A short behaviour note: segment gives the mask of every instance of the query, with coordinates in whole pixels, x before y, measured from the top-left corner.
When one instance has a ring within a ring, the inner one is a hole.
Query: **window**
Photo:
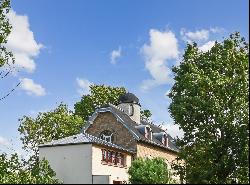
[[[132,104],[131,105],[130,103],[128,112],[129,116],[132,116],[134,113],[134,108]]]
[[[125,158],[123,154],[121,154],[120,157],[121,161],[120,162],[122,166],[125,166]]]
[[[112,155],[113,159],[113,164],[116,165],[117,165],[117,158],[118,152],[113,152],[113,157]]]
[[[108,150],[104,149],[102,149],[102,162],[104,162],[104,164],[113,165],[122,167],[126,166],[126,159],[125,155],[121,153]]]
[[[102,150],[102,161],[107,161],[107,151],[103,149]]]
[[[111,131],[107,130],[103,131],[100,135],[100,137],[101,139],[107,141],[105,142],[109,142],[112,143],[114,139],[113,133]]]
[[[110,151],[108,151],[108,162],[112,162],[112,152]]]
[[[149,127],[145,127],[145,136],[146,138],[151,140],[152,138],[152,133],[150,128]]]
[[[164,145],[164,146],[168,147],[168,139],[166,135],[163,135],[162,138],[162,142]]]

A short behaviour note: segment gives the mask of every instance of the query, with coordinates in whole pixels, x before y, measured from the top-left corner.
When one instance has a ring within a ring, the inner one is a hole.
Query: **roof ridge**
[[[109,104],[109,105],[125,113],[125,111],[120,107],[116,105],[114,105],[110,103]]]

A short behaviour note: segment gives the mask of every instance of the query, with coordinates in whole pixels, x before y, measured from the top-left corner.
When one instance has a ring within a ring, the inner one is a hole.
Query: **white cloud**
[[[214,28],[210,28],[210,31],[213,33],[222,33],[226,31],[224,28],[218,27],[212,27]]]
[[[180,138],[182,138],[184,133],[183,132],[179,127],[178,125],[174,124],[163,124],[165,125],[160,125],[160,127],[165,130],[166,130],[167,133],[174,138],[178,136]]]
[[[7,15],[12,26],[12,30],[9,36],[8,37],[8,41],[6,45],[6,47],[12,51],[16,60],[15,64],[18,68],[23,69],[28,72],[34,72],[36,65],[34,59],[36,57],[39,55],[40,49],[44,46],[41,44],[36,42],[33,32],[30,29],[29,21],[27,16],[23,15],[17,15],[15,11],[11,10]]]
[[[79,87],[78,92],[81,96],[84,95],[88,94],[90,90],[90,85],[92,84],[89,80],[85,79],[83,79],[77,78],[76,80]]]
[[[188,42],[197,41],[195,42],[200,41],[205,41],[209,39],[209,32],[211,31],[204,29],[198,30],[194,32],[188,31],[187,30],[183,28],[184,29],[181,29],[180,33],[182,37],[183,40]]]
[[[111,64],[116,64],[117,62],[117,60],[120,56],[121,58],[121,47],[119,47],[118,50],[113,50],[110,55],[110,60]]]
[[[194,42],[198,43],[198,47],[201,51],[205,52],[211,49],[214,45],[215,44],[215,40],[211,40],[210,37],[213,34],[221,34],[226,31],[224,30],[226,29],[219,27],[212,27],[209,29],[204,29],[193,31],[195,32],[187,31],[187,30],[183,28],[180,33],[182,37],[182,39],[188,42]]]
[[[0,146],[10,147],[11,145],[11,144],[8,139],[5,138],[0,136]]]
[[[145,59],[145,65],[146,69],[151,73],[152,79],[146,80],[143,81],[141,88],[144,90],[146,90],[152,87],[164,84],[168,84],[173,82],[173,80],[171,70],[167,65],[167,61],[172,59],[176,60],[178,57],[178,53],[179,55],[177,40],[174,33],[170,31],[161,32],[161,31],[153,29],[151,29],[149,33],[150,35],[150,43],[148,44],[144,44],[142,48],[141,47],[141,52],[143,55]]]
[[[226,29],[219,27],[212,27],[208,29],[202,29],[198,30],[191,32],[193,31],[188,31],[184,28],[181,29],[180,34],[183,40],[189,42],[195,42],[199,43],[208,41],[211,34],[221,34],[226,31],[224,30]]]
[[[25,92],[29,95],[42,96],[46,95],[46,91],[45,90],[40,84],[36,84],[32,79],[25,78],[21,78],[23,79],[20,79],[21,83],[20,86],[22,90],[27,91]]]
[[[204,52],[208,51],[209,50],[214,46],[215,42],[216,41],[209,41],[199,47],[199,51],[200,50]]]

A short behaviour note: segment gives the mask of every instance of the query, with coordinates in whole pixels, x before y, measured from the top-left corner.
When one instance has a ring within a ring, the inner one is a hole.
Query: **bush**
[[[149,159],[147,158],[145,159],[139,158],[134,161],[133,161],[131,166],[128,171],[129,175],[130,175],[129,179],[130,183],[135,184],[164,184],[172,182],[171,176],[166,163],[164,159],[160,158]]]

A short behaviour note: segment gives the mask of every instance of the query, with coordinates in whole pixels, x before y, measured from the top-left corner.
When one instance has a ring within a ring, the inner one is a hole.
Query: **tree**
[[[169,173],[168,167],[164,159],[160,158],[148,159],[139,158],[134,161],[133,161],[131,166],[128,171],[130,183],[135,184],[165,184],[173,182],[171,178],[170,171]]]
[[[85,122],[87,120],[89,116],[90,116],[94,113],[95,109],[105,104],[111,103],[112,104],[117,105],[120,96],[126,93],[126,89],[123,87],[114,87],[102,85],[91,85],[90,88],[90,93],[87,95],[83,95],[80,101],[75,103],[74,107],[75,109],[75,114],[81,116]]]
[[[91,85],[90,88],[90,94],[86,95],[83,95],[80,101],[75,103],[74,107],[75,109],[75,114],[81,116],[84,121],[87,121],[89,117],[93,114],[96,109],[105,104],[111,104],[118,105],[119,103],[119,98],[120,96],[125,94],[127,90],[123,87],[114,87],[102,85]],[[148,118],[152,115],[150,111],[148,110],[142,110],[141,113],[143,118]]]
[[[181,149],[179,156],[179,160],[185,160],[184,165],[175,165],[178,174],[188,183],[231,183],[235,181],[242,183],[249,183],[249,83],[249,50],[249,46],[238,32],[232,34],[221,43],[217,42],[209,51],[205,52],[199,51],[196,43],[188,44],[183,56],[183,60],[180,65],[173,68],[175,83],[172,88],[169,96],[172,100],[169,109],[174,122],[179,125],[184,132],[184,137],[177,142]]]
[[[10,0],[0,0],[0,68],[7,64],[8,65],[14,62],[13,55],[10,51],[9,52],[5,46],[5,45],[7,42],[7,38],[11,31],[11,27],[12,28],[9,22],[9,20],[6,16],[10,9]],[[2,76],[2,73],[1,74]]]
[[[37,162],[38,158],[38,145],[47,142],[76,134],[80,133],[80,131],[83,125],[83,121],[81,117],[73,114],[73,112],[68,109],[67,105],[61,103],[57,108],[51,111],[42,113],[40,112],[36,118],[25,116],[19,120],[20,124],[18,130],[21,136],[21,140],[23,144],[23,148],[27,151],[32,151],[34,155],[30,160]]]
[[[36,165],[32,168],[23,160],[20,160],[17,154],[13,154],[9,157],[4,153],[0,155],[0,184],[58,184],[59,180],[55,178],[55,173],[51,168],[46,160],[42,160]]]
[[[6,47],[7,39],[10,33],[12,28],[9,22],[7,15],[10,10],[10,0],[0,0],[0,78],[1,80],[5,78],[14,70],[14,66],[13,65],[15,61],[15,60],[11,51],[9,51]],[[0,101],[4,99],[10,95],[20,84],[21,83],[17,83],[17,85],[4,95],[0,95]]]
[[[151,110],[142,110],[140,111],[141,115],[141,119],[142,119],[148,122],[151,122],[150,119],[152,115],[153,114],[149,111]]]

